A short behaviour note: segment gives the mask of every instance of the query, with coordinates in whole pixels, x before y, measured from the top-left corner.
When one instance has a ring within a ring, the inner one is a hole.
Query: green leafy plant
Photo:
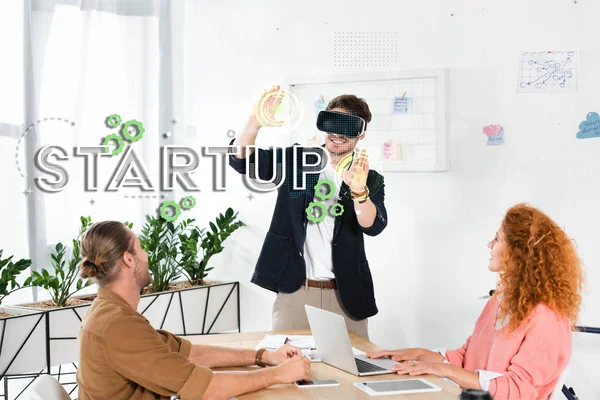
[[[207,265],[212,256],[223,251],[223,242],[236,230],[245,224],[237,220],[237,216],[232,209],[228,208],[224,215],[220,214],[216,219],[216,223],[210,222],[210,230],[197,228],[194,219],[187,219],[177,223],[170,222],[161,217],[147,215],[140,239],[141,244],[148,256],[148,264],[152,279],[151,288],[152,292],[160,292],[168,290],[171,284],[185,275],[191,285],[202,285],[207,274],[212,268]]]
[[[181,277],[180,257],[177,249],[179,242],[179,235],[187,230],[192,228],[193,219],[187,219],[175,224],[160,217],[158,218],[152,215],[147,215],[145,224],[142,229],[142,235],[139,237],[142,248],[146,251],[148,258],[148,266],[152,276],[151,288],[152,292],[160,292],[168,290],[171,284]]]
[[[19,285],[16,281],[17,276],[31,266],[31,260],[27,259],[22,259],[13,264],[12,260],[13,256],[3,259],[2,256],[4,250],[0,249],[0,304],[1,304],[5,297],[14,292],[29,286],[28,282],[24,283],[23,286]]]
[[[34,270],[30,277],[26,280],[26,284],[44,288],[48,291],[54,304],[58,307],[65,307],[69,298],[77,292],[86,287],[91,285],[91,281],[78,278],[79,266],[82,260],[80,252],[81,246],[81,240],[86,230],[92,225],[91,217],[80,217],[81,225],[77,238],[72,240],[73,246],[71,259],[67,261],[66,256],[66,247],[60,242],[56,245],[54,250],[51,254],[52,264],[54,270],[53,274],[44,269],[39,272]],[[75,290],[71,289],[75,283]]]
[[[207,275],[214,267],[209,267],[208,263],[212,256],[222,252],[224,250],[223,243],[232,233],[244,225],[242,221],[237,220],[238,213],[234,213],[233,208],[227,208],[225,215],[221,214],[216,218],[215,223],[209,222],[210,230],[193,227],[189,234],[184,233],[180,235],[180,251],[182,255],[181,264],[184,273],[191,285],[204,285],[204,279]]]

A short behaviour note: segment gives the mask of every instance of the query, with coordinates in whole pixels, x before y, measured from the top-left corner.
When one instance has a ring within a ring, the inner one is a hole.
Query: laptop
[[[394,373],[391,368],[398,363],[387,358],[379,359],[368,359],[365,355],[359,356],[354,356],[344,317],[338,314],[327,311],[307,305],[305,306],[310,326],[318,353],[324,363],[345,371],[356,376],[364,376]]]

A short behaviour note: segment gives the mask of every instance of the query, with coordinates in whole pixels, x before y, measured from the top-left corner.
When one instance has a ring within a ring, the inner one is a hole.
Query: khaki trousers
[[[368,340],[368,320],[365,319],[357,321],[350,318],[343,309],[338,298],[338,291],[331,289],[323,289],[304,286],[296,292],[290,294],[282,293],[278,293],[273,308],[271,330],[275,331],[295,329],[310,329],[309,323],[304,306],[308,305],[339,314],[343,316],[348,330]]]

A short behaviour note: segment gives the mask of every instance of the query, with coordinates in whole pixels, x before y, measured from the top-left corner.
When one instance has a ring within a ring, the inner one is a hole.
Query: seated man
[[[259,350],[232,349],[195,345],[166,331],[155,330],[143,316],[137,312],[141,289],[151,282],[148,266],[147,255],[141,248],[139,240],[123,223],[110,221],[93,224],[82,240],[82,252],[81,277],[92,278],[100,287],[96,298],[84,318],[79,336],[80,346],[80,361],[76,379],[79,386],[79,399],[168,399],[172,396],[177,396],[181,399],[226,399],[248,392],[259,390],[274,384],[290,383],[307,378],[310,370],[310,361],[303,357],[299,349],[287,345],[274,352]],[[244,373],[214,373],[208,368],[217,367],[249,366],[254,364],[275,367]]]

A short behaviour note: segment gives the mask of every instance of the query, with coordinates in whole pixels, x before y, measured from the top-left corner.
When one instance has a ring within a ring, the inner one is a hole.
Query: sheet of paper
[[[503,145],[504,143],[504,132],[502,128],[496,136],[489,136],[487,137],[488,141],[487,140],[487,145]]]
[[[397,145],[394,140],[390,140],[383,143],[383,160],[389,161],[398,159],[397,158]]]
[[[556,93],[577,92],[578,84],[578,59],[576,51],[543,51],[539,52],[530,52],[522,53],[518,89],[518,93]]]
[[[600,137],[600,115],[595,112],[588,113],[585,121],[581,122],[579,126],[579,130],[576,136],[578,139],[595,138]]]
[[[398,97],[394,97],[393,108],[393,114],[404,114],[408,112],[409,102],[409,98],[407,97],[400,97],[396,96]]]
[[[309,350],[315,348],[314,340],[312,336],[308,335],[265,335],[262,341],[258,343],[257,349],[261,348],[265,348],[271,350],[279,348],[285,344],[289,344],[298,348],[303,349]]]
[[[315,346],[314,339],[311,335],[291,335],[287,336],[283,335],[266,335],[259,343],[255,349],[265,348],[268,350],[276,350],[285,344],[289,344],[302,350],[303,355],[308,356],[311,360],[311,362],[320,362],[322,361]],[[354,356],[363,355],[366,353],[353,347]]]
[[[501,129],[502,129],[500,125],[489,125],[483,127],[483,133],[487,135],[488,136],[497,136]]]

